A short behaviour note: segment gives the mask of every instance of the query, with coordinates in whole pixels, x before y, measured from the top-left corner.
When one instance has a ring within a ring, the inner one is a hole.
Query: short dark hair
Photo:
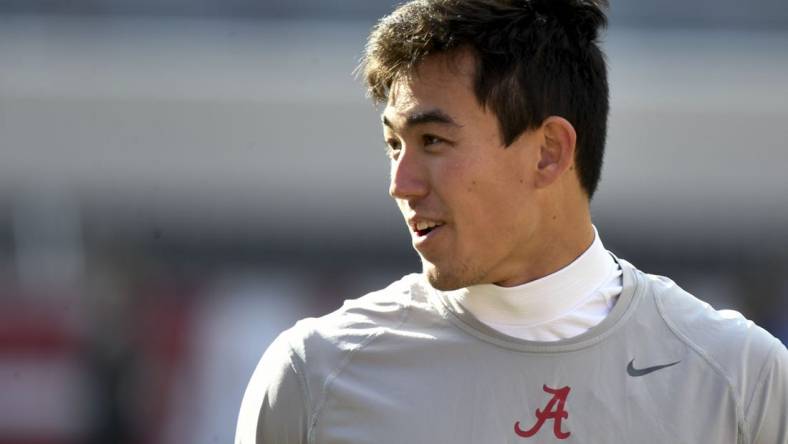
[[[604,55],[599,47],[598,32],[607,22],[604,10],[608,5],[606,0],[414,0],[399,7],[376,25],[368,39],[365,54],[360,66],[370,94],[377,103],[386,100],[393,82],[401,75],[414,71],[418,64],[431,54],[447,53],[466,48],[471,50],[476,60],[474,92],[479,103],[493,111],[497,117],[503,142],[507,147],[526,130],[538,128],[547,117],[554,115],[566,118],[575,127],[577,134],[576,164],[581,185],[590,199],[596,190],[601,171],[609,106],[607,71]]]

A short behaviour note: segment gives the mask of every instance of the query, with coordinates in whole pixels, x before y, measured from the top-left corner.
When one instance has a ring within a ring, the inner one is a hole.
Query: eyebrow
[[[436,123],[448,125],[456,127],[462,127],[457,123],[448,115],[440,110],[436,109],[422,112],[418,112],[408,115],[405,121],[405,128],[407,128],[419,125],[431,123]],[[394,130],[394,127],[385,115],[382,118],[382,124]]]

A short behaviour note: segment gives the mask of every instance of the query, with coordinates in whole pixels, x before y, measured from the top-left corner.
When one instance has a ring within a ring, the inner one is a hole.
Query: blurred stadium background
[[[420,267],[397,211],[387,196],[387,172],[376,109],[365,99],[362,86],[352,76],[370,26],[394,4],[388,0],[298,1],[206,0],[0,0],[0,444],[127,443],[230,443],[243,390],[257,359],[275,335],[301,317],[319,314]],[[788,337],[788,47],[788,3],[781,0],[613,0],[610,29],[605,39],[611,71],[612,107],[607,163],[593,214],[607,248],[647,270],[668,275],[716,307],[737,309],[786,341]]]

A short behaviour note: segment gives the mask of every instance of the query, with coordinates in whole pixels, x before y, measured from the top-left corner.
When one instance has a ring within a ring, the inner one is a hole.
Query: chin
[[[469,273],[459,272],[462,270],[451,270],[446,267],[439,267],[432,263],[422,260],[423,268],[423,273],[432,287],[438,290],[445,291],[451,291],[470,286],[475,284],[474,280],[469,278]]]

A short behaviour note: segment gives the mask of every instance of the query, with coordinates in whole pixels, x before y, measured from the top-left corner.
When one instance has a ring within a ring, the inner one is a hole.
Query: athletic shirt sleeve
[[[746,418],[751,430],[752,444],[788,444],[788,351],[777,339],[770,358],[761,373],[759,382],[746,413]]]
[[[301,359],[294,351],[288,340],[289,331],[285,331],[267,349],[251,377],[242,402],[236,430],[235,444],[303,444],[307,442],[308,421],[309,413]]]

